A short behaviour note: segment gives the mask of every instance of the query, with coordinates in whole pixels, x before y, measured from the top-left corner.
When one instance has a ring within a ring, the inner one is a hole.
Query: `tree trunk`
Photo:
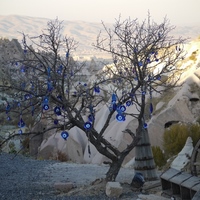
[[[115,181],[116,178],[118,174],[122,164],[125,157],[124,158],[120,157],[120,159],[117,159],[113,161],[112,162],[110,165],[110,167],[107,173],[106,174],[106,180],[109,181]]]

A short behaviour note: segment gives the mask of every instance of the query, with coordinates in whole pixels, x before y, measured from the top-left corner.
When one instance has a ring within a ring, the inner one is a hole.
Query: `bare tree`
[[[169,34],[175,27],[171,25],[166,17],[160,25],[151,20],[150,13],[147,19],[141,23],[136,19],[135,20],[127,19],[123,21],[119,18],[114,25],[113,30],[109,29],[103,23],[104,33],[100,33],[94,46],[100,50],[108,53],[112,56],[114,65],[112,66],[105,67],[103,72],[113,80],[114,78],[115,94],[120,94],[117,98],[118,101],[113,103],[113,113],[120,105],[133,104],[136,106],[136,113],[122,112],[117,111],[123,121],[126,116],[130,115],[138,121],[138,125],[136,130],[135,137],[139,142],[135,145],[131,146],[131,148],[136,146],[135,153],[135,170],[142,173],[146,180],[151,180],[156,178],[155,166],[150,145],[147,122],[151,118],[153,111],[153,102],[152,104],[153,93],[166,91],[175,86],[180,78],[182,72],[181,67],[181,62],[185,55],[183,47],[184,43],[187,40],[180,38],[175,38]]]
[[[22,134],[42,134],[51,129],[61,130],[61,134],[64,139],[67,139],[69,130],[75,126],[84,131],[89,141],[95,146],[98,151],[110,160],[110,167],[106,175],[106,180],[115,180],[122,164],[125,158],[130,152],[142,139],[144,132],[147,132],[147,124],[148,119],[146,115],[147,95],[151,100],[153,91],[159,91],[159,85],[164,86],[169,82],[175,84],[180,74],[178,63],[183,58],[182,38],[176,39],[168,36],[169,32],[175,27],[170,27],[166,18],[162,24],[151,23],[149,16],[147,20],[140,25],[137,20],[116,21],[113,31],[109,30],[104,26],[107,35],[104,39],[99,36],[95,45],[98,49],[111,53],[114,62],[113,66],[107,66],[92,80],[86,83],[82,83],[78,80],[85,63],[80,63],[73,60],[72,53],[77,48],[77,43],[71,38],[62,36],[62,22],[56,20],[48,22],[46,30],[37,37],[31,37],[23,34],[23,47],[24,55],[21,60],[10,60],[10,67],[18,68],[17,72],[10,71],[10,84],[6,85],[0,85],[0,89],[15,92],[16,98],[14,102],[7,102],[6,111],[7,115],[12,112],[18,113],[19,119],[18,124],[19,128],[25,126],[26,122],[23,116],[29,114],[35,122],[45,118],[49,125],[47,129],[41,131],[36,133],[31,132]],[[132,139],[125,149],[121,151],[114,145],[104,138],[104,134],[114,116],[119,121],[124,121],[128,115],[138,120],[138,125],[136,133],[128,129],[124,130],[130,135]],[[100,131],[95,128],[95,110],[97,106],[108,105],[108,97],[111,102],[108,108],[110,111]],[[127,108],[133,104],[137,107],[137,113],[129,113]],[[150,101],[150,116],[154,107]],[[2,142],[1,146],[9,139],[15,136],[15,134]],[[34,50],[30,45],[30,42],[34,46]],[[112,89],[107,87],[110,83]],[[90,153],[90,148],[88,145],[88,150]]]

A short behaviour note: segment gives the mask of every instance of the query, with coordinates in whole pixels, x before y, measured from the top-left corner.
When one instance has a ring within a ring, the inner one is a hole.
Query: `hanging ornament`
[[[26,70],[25,66],[21,66],[20,71],[20,72],[25,73],[26,71]]]
[[[147,129],[148,126],[147,123],[144,123],[143,125],[144,129]]]
[[[154,104],[150,103],[150,108],[149,106],[150,112],[151,115],[153,112],[153,105]]]
[[[26,100],[30,99],[30,94],[25,94],[24,97],[25,101]]]
[[[112,105],[111,110],[116,111],[117,109],[117,104],[114,102]]]
[[[84,125],[84,128],[88,130],[92,128],[92,124],[90,122],[86,122]]]
[[[117,100],[117,96],[114,92],[112,95],[112,102],[116,102]]]
[[[18,134],[22,134],[24,132],[21,130],[22,129],[18,130]]]
[[[94,89],[95,93],[100,93],[100,87],[99,86],[95,86]]]
[[[11,120],[10,116],[7,116],[7,121],[11,121]]]
[[[70,57],[69,56],[69,52],[66,52],[66,58]]]
[[[64,131],[61,133],[62,138],[65,140],[67,140],[67,139],[69,136],[68,132]]]
[[[157,80],[161,80],[161,75],[159,74],[155,76],[156,81]]]
[[[10,110],[11,109],[10,104],[7,104],[6,109],[6,113],[7,115]]]
[[[48,77],[50,77],[51,69],[49,66],[47,69],[47,73]]]
[[[27,49],[25,47],[24,52],[25,55],[27,53]]]
[[[20,120],[18,123],[18,127],[21,128],[25,127],[25,123],[21,117]]]
[[[130,100],[126,102],[126,106],[128,107],[132,105],[132,102]]]
[[[147,58],[147,63],[151,63],[151,62],[150,58]]]
[[[54,119],[54,124],[57,125],[58,124],[58,120],[56,119]]]
[[[56,106],[54,109],[54,113],[57,115],[61,115],[61,111],[60,107]]]
[[[123,105],[122,104],[119,108],[119,109],[121,112],[125,112],[126,111],[126,107]]]
[[[116,115],[116,119],[119,121],[125,121],[125,116],[123,114],[119,113]]]
[[[44,104],[48,104],[49,103],[49,99],[46,95],[46,97],[44,97],[43,102]]]
[[[138,64],[139,67],[143,66],[143,62],[141,61],[139,61]]]
[[[88,116],[88,120],[91,122],[93,122],[95,118],[93,114],[91,114]]]
[[[48,110],[49,109],[49,105],[47,104],[46,103],[43,107],[44,110]]]
[[[61,101],[62,101],[62,96],[60,95],[58,95],[57,98],[58,99]]]
[[[53,89],[53,86],[51,81],[47,81],[47,89],[50,93]]]

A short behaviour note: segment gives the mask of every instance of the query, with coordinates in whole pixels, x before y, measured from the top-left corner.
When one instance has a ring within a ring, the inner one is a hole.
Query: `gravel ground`
[[[85,186],[89,184],[98,178],[104,178],[107,171],[109,167],[103,166],[92,165],[86,164],[62,163],[55,161],[42,161],[36,160],[20,155],[16,156],[13,154],[0,153],[0,199],[5,200],[60,200],[64,199],[75,200],[98,200],[108,199],[105,194],[105,191],[102,191],[100,195],[94,192],[93,194],[87,193],[87,195],[83,195],[78,192],[69,197],[67,194],[62,194],[55,190],[53,186],[55,182],[73,182],[80,190],[84,190]],[[130,182],[134,174],[134,170],[125,169],[121,169],[116,181]],[[119,199],[137,199],[137,195],[132,192]]]

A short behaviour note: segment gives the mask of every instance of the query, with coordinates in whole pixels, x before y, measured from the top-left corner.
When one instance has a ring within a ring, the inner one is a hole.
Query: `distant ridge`
[[[22,39],[21,31],[22,32],[31,36],[35,36],[39,35],[44,28],[45,28],[47,23],[50,19],[16,15],[12,15],[4,16],[0,15],[0,37],[11,39],[15,37],[20,43]],[[63,34],[74,38],[79,44],[76,54],[83,57],[87,57],[98,56],[99,52],[95,51],[92,45],[95,41],[99,32],[103,27],[101,23],[96,23],[80,21],[70,21],[64,20],[63,24],[64,26]],[[193,39],[200,36],[200,26],[192,26],[190,27],[186,26],[184,27],[177,27],[173,33],[175,35]],[[111,27],[113,24],[107,24],[105,25]],[[105,56],[102,53],[101,56]]]

